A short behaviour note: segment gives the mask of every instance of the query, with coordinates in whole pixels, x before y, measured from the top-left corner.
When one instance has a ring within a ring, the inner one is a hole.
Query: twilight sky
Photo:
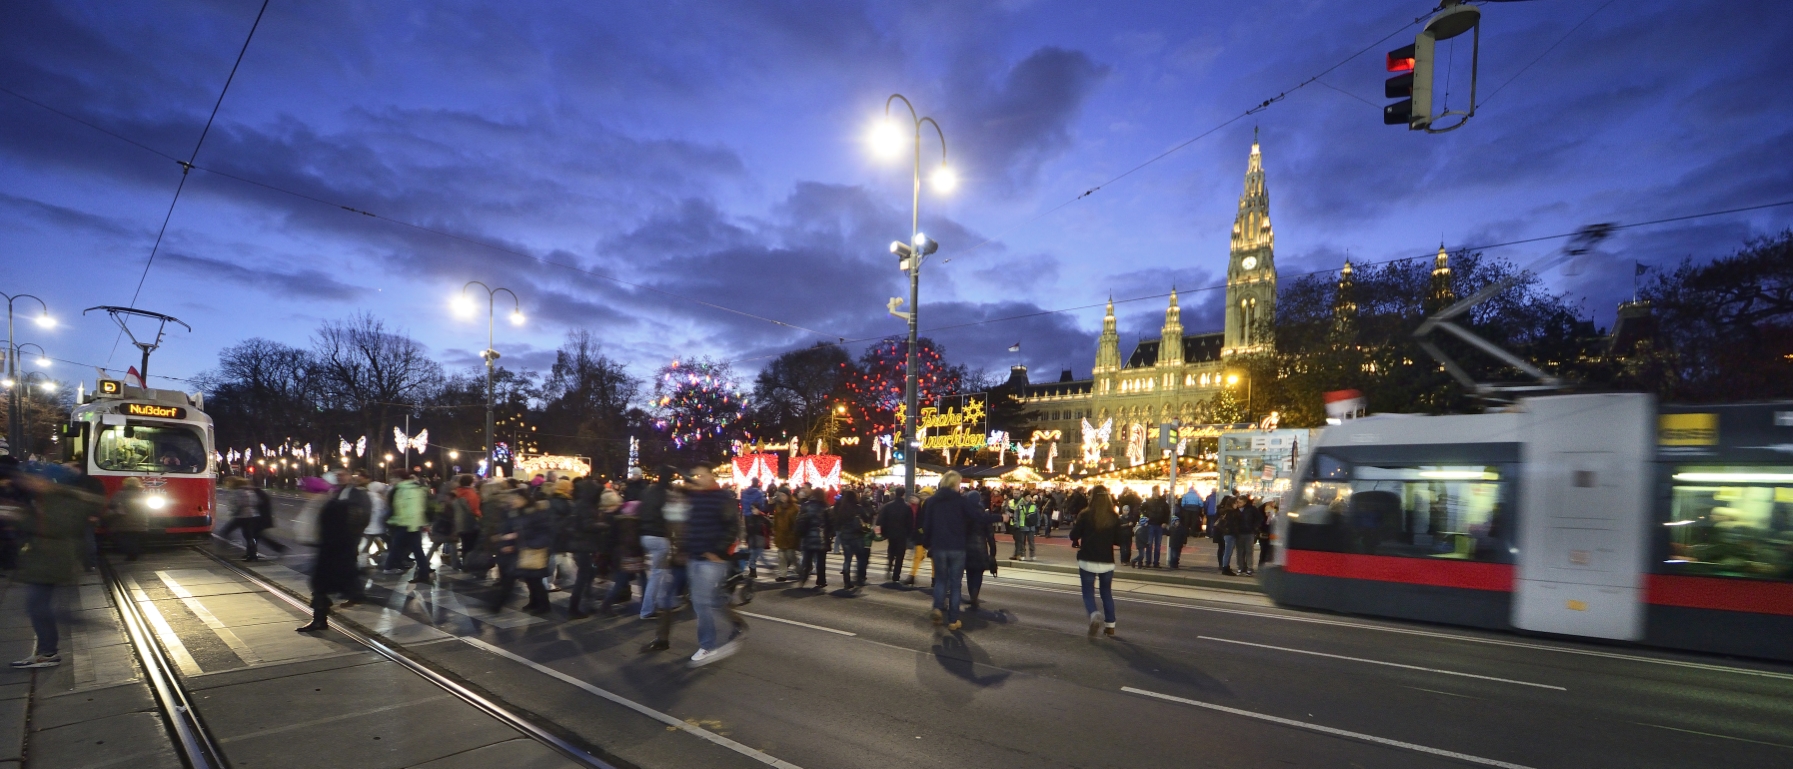
[[[923,273],[923,329],[1088,304],[1097,308],[935,331],[952,359],[995,371],[1026,362],[1039,382],[1068,367],[1087,377],[1104,300],[1182,291],[1189,332],[1218,329],[1218,285],[1253,128],[1260,127],[1281,275],[1433,252],[1441,241],[1455,248],[1793,198],[1793,10],[1778,3],[1642,1],[1609,4],[1550,51],[1600,0],[1485,4],[1480,114],[1459,132],[1430,136],[1380,124],[1382,54],[1416,33],[1414,26],[1306,87],[1081,200],[1041,214],[1314,75],[1432,9],[1430,2],[964,2],[379,3],[273,0],[196,161],[201,166],[378,215],[373,218],[199,170],[190,176],[137,305],[185,319],[153,361],[156,372],[185,378],[215,364],[218,349],[250,335],[304,345],[318,322],[369,309],[422,340],[451,369],[476,365],[485,330],[451,315],[447,300],[471,278],[516,290],[530,322],[497,331],[505,362],[544,368],[568,329],[589,327],[640,376],[678,355],[711,354],[750,375],[770,354],[819,340],[902,333],[883,303],[907,290],[885,246],[909,233],[909,165],[879,161],[863,140],[889,93],[902,92],[942,125],[963,184],[949,197],[923,190],[921,224],[943,247]],[[129,303],[181,173],[174,162],[0,92],[0,291],[41,295],[64,324],[51,332],[23,325],[19,336],[62,358],[123,368],[136,357],[91,305]],[[189,155],[260,4],[255,0],[15,3],[0,30],[0,86],[181,159]],[[1548,276],[1604,325],[1631,288],[1632,264],[1711,258],[1793,223],[1793,206],[1625,231],[1576,276]],[[1122,304],[1123,348],[1162,323],[1163,299]],[[1450,104],[1466,103],[1468,39],[1457,41]],[[1553,241],[1494,251],[1523,263],[1559,245]],[[810,328],[797,331],[697,302]],[[378,219],[401,219],[463,240]],[[930,132],[923,159],[940,156]]]

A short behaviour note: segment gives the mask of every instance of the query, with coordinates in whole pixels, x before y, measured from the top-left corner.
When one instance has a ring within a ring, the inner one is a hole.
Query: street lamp
[[[908,327],[908,349],[906,363],[904,446],[904,474],[906,494],[914,494],[917,456],[920,446],[917,439],[918,397],[918,358],[919,276],[922,260],[937,249],[938,245],[919,232],[919,203],[922,174],[921,162],[922,130],[924,124],[933,126],[940,141],[942,161],[932,176],[937,192],[949,192],[957,183],[957,176],[947,164],[947,150],[943,132],[934,118],[918,115],[912,103],[901,94],[892,94],[886,101],[885,120],[874,128],[872,139],[875,149],[883,156],[893,158],[903,149],[903,144],[912,139],[913,155],[911,239],[908,244],[892,243],[892,252],[898,255],[909,278],[909,312],[905,314]],[[912,131],[904,131],[891,116],[891,105],[900,99],[912,116]]]
[[[14,305],[17,300],[29,298],[38,302],[41,310],[35,321],[41,328],[50,328],[55,324],[48,312],[47,306],[40,297],[28,294],[11,295],[0,292],[0,297],[5,297],[7,304],[7,347],[5,351],[6,377],[9,382],[18,381],[20,376],[17,361],[19,349],[14,337]],[[13,387],[8,395],[8,412],[7,433],[9,441],[9,451],[15,456],[28,456],[26,441],[22,432],[22,421],[20,393],[24,388]],[[40,361],[48,358],[39,347]]]
[[[1251,393],[1252,389],[1250,375],[1246,375],[1244,379],[1247,391],[1247,402],[1245,405],[1245,411],[1246,421],[1251,421],[1251,404],[1252,400]],[[1230,387],[1236,386],[1242,378],[1239,374],[1228,374],[1226,378],[1226,384]]]
[[[464,315],[471,314],[476,308],[476,303],[467,293],[471,287],[478,286],[488,293],[488,348],[482,352],[486,370],[485,455],[490,474],[494,447],[493,434],[494,429],[493,414],[494,363],[499,356],[495,349],[495,295],[500,292],[508,294],[513,298],[513,311],[510,315],[511,323],[520,326],[526,321],[520,309],[520,301],[514,292],[505,287],[493,288],[479,281],[469,281],[455,301],[456,312]]]

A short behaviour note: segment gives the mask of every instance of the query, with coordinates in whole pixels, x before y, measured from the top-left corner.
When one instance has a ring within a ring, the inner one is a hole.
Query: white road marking
[[[1787,680],[1793,680],[1793,674],[1599,651],[1462,635],[1283,614],[1177,603],[1139,598],[1117,594],[1114,600],[1190,610],[1253,616],[1286,621],[1370,630],[1467,642],[1596,657],[1709,671]],[[1000,587],[1080,596],[1079,592],[1024,585],[990,582]]]
[[[217,635],[247,664],[253,666],[264,661],[251,647],[240,639],[229,627],[210,612],[208,608],[167,571],[158,571],[154,573],[182,603]]]
[[[1235,644],[1254,647],[1384,666],[1513,684],[1563,691],[1567,691],[1565,687],[1521,681],[1516,680],[1391,662],[1257,643],[1206,636],[1197,636],[1198,639]]]
[[[1532,769],[1522,765],[1375,736],[1341,729],[1183,698],[1131,687],[1122,687],[1121,691],[1159,699],[1326,734],[1424,753],[1502,769]]]
[[[1643,722],[1632,722],[1636,724],[1649,727],[1724,739],[1783,748],[1793,749],[1793,745],[1755,740],[1688,729],[1667,726]]]
[[[850,637],[855,637],[856,633],[772,616],[737,610],[735,612],[743,616],[803,627]]]
[[[169,656],[179,669],[182,675],[190,677],[200,675],[202,670],[181,642],[178,636],[132,575],[120,575],[129,588],[133,599],[138,605],[144,616],[155,630]]]
[[[802,769],[795,765],[703,728],[640,704],[572,676],[553,669],[476,638],[460,637],[467,644],[524,665],[536,671],[652,718],[670,727],[674,727],[768,765],[782,769]]]

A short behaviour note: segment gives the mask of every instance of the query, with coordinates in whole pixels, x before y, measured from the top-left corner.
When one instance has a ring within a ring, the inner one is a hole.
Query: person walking
[[[950,632],[960,629],[961,584],[966,567],[969,532],[975,519],[970,515],[973,503],[958,489],[963,479],[958,472],[950,470],[943,474],[936,490],[922,505],[920,539],[932,562],[933,574],[933,604],[930,615],[935,625],[945,625]]]
[[[900,580],[905,555],[911,545],[910,538],[915,527],[915,518],[919,505],[919,498],[911,494],[905,498],[893,494],[879,511],[877,525],[879,533],[887,543],[887,558],[886,583],[894,583]]]
[[[780,490],[773,496],[773,542],[777,552],[777,573],[774,581],[781,582],[789,581],[795,577],[798,560],[798,552],[800,541],[797,535],[796,522],[800,514],[800,507],[787,490]]]
[[[1073,522],[1069,536],[1076,553],[1082,596],[1089,619],[1089,635],[1093,638],[1101,632],[1109,636],[1115,636],[1116,618],[1112,590],[1112,581],[1116,563],[1114,551],[1121,529],[1118,517],[1114,513],[1113,502],[1104,486],[1098,484],[1091,492],[1088,506]],[[1101,602],[1100,611],[1097,606],[1098,589]]]
[[[675,603],[668,594],[672,580],[670,561],[671,544],[665,514],[665,507],[670,494],[674,469],[669,466],[662,466],[658,469],[656,482],[644,488],[637,509],[642,546],[647,558],[648,577],[641,602],[639,616],[642,620],[652,619],[662,608],[669,608]]]
[[[394,573],[403,569],[402,559],[409,557],[415,563],[411,584],[429,583],[432,572],[429,559],[424,550],[424,534],[429,525],[427,513],[430,491],[408,470],[400,469],[394,473],[401,479],[391,491],[391,513],[386,523],[391,540],[385,563],[386,573]]]
[[[743,538],[748,551],[747,564],[747,580],[751,583],[757,580],[757,570],[766,552],[772,548],[773,542],[774,521],[768,510],[769,504],[762,504],[753,508],[744,518]]]
[[[985,571],[993,576],[997,574],[999,557],[995,525],[1001,518],[1000,514],[984,511],[977,495],[967,494],[965,498],[968,509],[967,518],[969,527],[967,531],[965,576],[966,586],[965,605],[974,610],[981,605],[980,596]]]
[[[600,496],[602,489],[594,484],[576,485],[577,498],[573,500],[561,537],[566,556],[574,563],[575,575],[569,593],[567,613],[569,619],[581,619],[591,616],[583,608],[600,569],[601,553],[608,525]],[[611,498],[620,501],[613,492]]]
[[[833,538],[832,523],[828,515],[823,493],[820,489],[800,489],[798,493],[801,510],[796,524],[796,528],[802,551],[802,560],[797,577],[799,588],[806,586],[812,572],[816,577],[818,591],[826,589],[826,562],[830,544]]]
[[[1117,506],[1116,511],[1120,526],[1117,544],[1120,549],[1120,560],[1131,565],[1135,564],[1133,549],[1136,525],[1139,514],[1139,497],[1129,489],[1124,491],[1116,501]]]
[[[391,513],[390,502],[391,484],[372,480],[365,470],[355,470],[352,476],[353,483],[362,489],[367,496],[370,507],[367,526],[362,533],[361,549],[369,555],[371,566],[373,557],[381,557],[381,569],[388,568],[384,565],[390,560],[390,538],[386,523]]]
[[[9,463],[6,474],[29,495],[36,515],[23,526],[33,535],[20,551],[15,581],[25,586],[25,606],[34,632],[36,645],[33,654],[10,664],[15,669],[30,669],[54,667],[60,664],[60,639],[55,617],[54,600],[56,587],[76,585],[80,577],[81,553],[86,545],[86,532],[98,522],[105,505],[103,497],[72,485],[53,483],[43,476],[18,470],[16,465]]]
[[[1263,514],[1261,506],[1254,501],[1240,505],[1236,534],[1235,551],[1239,575],[1248,576],[1255,576],[1255,563],[1258,547],[1258,537],[1263,525]]]
[[[870,513],[861,506],[856,491],[843,490],[833,509],[833,526],[836,543],[842,554],[842,581],[848,589],[865,587],[870,552],[869,541],[872,529]],[[857,559],[857,571],[853,568]]]
[[[1186,502],[1194,493],[1192,489],[1187,496],[1180,498],[1172,497],[1173,515],[1169,523],[1167,534],[1169,541],[1168,568],[1174,570],[1180,569],[1181,556],[1191,532],[1191,523],[1199,507],[1193,507]]]
[[[499,527],[497,557],[500,573],[494,598],[490,604],[491,612],[502,611],[518,581],[522,581],[528,593],[528,600],[522,610],[534,614],[545,614],[551,610],[547,589],[543,581],[548,575],[555,535],[551,509],[546,499],[531,499],[523,489],[503,496],[498,508],[504,510],[504,517]]]
[[[1259,550],[1258,565],[1262,566],[1273,558],[1273,541],[1279,502],[1273,499],[1265,502],[1262,508],[1262,521],[1259,532]]]
[[[639,533],[638,502],[623,502],[622,497],[612,490],[604,490],[599,507],[604,524],[600,530],[598,555],[600,564],[611,576],[611,583],[598,609],[600,615],[610,615],[618,603],[626,603],[630,596],[631,585],[636,581],[642,582],[644,598],[646,581],[646,560]]]
[[[372,517],[372,504],[366,491],[354,481],[366,476],[349,477],[342,471],[332,471],[323,478],[332,485],[322,498],[313,501],[321,506],[317,514],[315,558],[310,579],[312,620],[297,631],[311,633],[327,630],[332,593],[343,595],[343,607],[353,606],[365,599],[358,560],[361,538]]]
[[[742,490],[740,494],[740,510],[744,523],[754,512],[766,509],[768,501],[767,495],[761,487],[760,479],[756,476],[750,483],[748,487]]]
[[[730,494],[721,488],[708,464],[699,463],[686,472],[689,511],[685,526],[684,543],[693,609],[696,614],[699,649],[690,659],[690,667],[699,667],[724,659],[738,651],[745,635],[746,623],[727,607],[727,595],[720,589],[728,574],[730,557],[737,541],[741,523],[736,502]],[[733,630],[730,638],[723,642],[719,637],[719,622],[729,622]]]
[[[1214,543],[1217,560],[1217,568],[1223,573],[1228,572],[1228,553],[1222,525],[1224,514],[1231,506],[1233,497],[1229,496],[1217,499],[1218,489],[1208,497],[1207,522],[1207,537]]]
[[[447,506],[453,519],[454,540],[450,546],[450,561],[452,567],[465,573],[467,557],[480,543],[481,498],[473,487],[474,477],[469,474],[463,474],[452,479],[452,497]]]
[[[1241,570],[1235,570],[1231,564],[1241,556],[1236,555],[1241,543],[1240,532],[1244,525],[1243,520],[1242,501],[1241,497],[1227,497],[1221,504],[1216,526],[1217,535],[1223,543],[1221,558],[1221,573],[1228,576],[1239,576]]]

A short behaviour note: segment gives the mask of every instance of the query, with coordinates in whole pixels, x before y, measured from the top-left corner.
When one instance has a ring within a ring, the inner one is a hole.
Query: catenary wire
[[[1479,107],[1485,104],[1553,51],[1584,25],[1617,0],[1609,0],[1593,11],[1572,27],[1535,58],[1485,97],[1475,106]]]
[[[181,177],[159,230],[137,285],[127,306],[134,309],[165,235],[173,213],[184,189],[185,183],[201,148],[244,57],[255,32],[267,9],[270,0],[264,0],[239,52],[215,103],[187,161],[177,161],[183,168]],[[123,321],[107,360],[110,363],[124,334]]]

